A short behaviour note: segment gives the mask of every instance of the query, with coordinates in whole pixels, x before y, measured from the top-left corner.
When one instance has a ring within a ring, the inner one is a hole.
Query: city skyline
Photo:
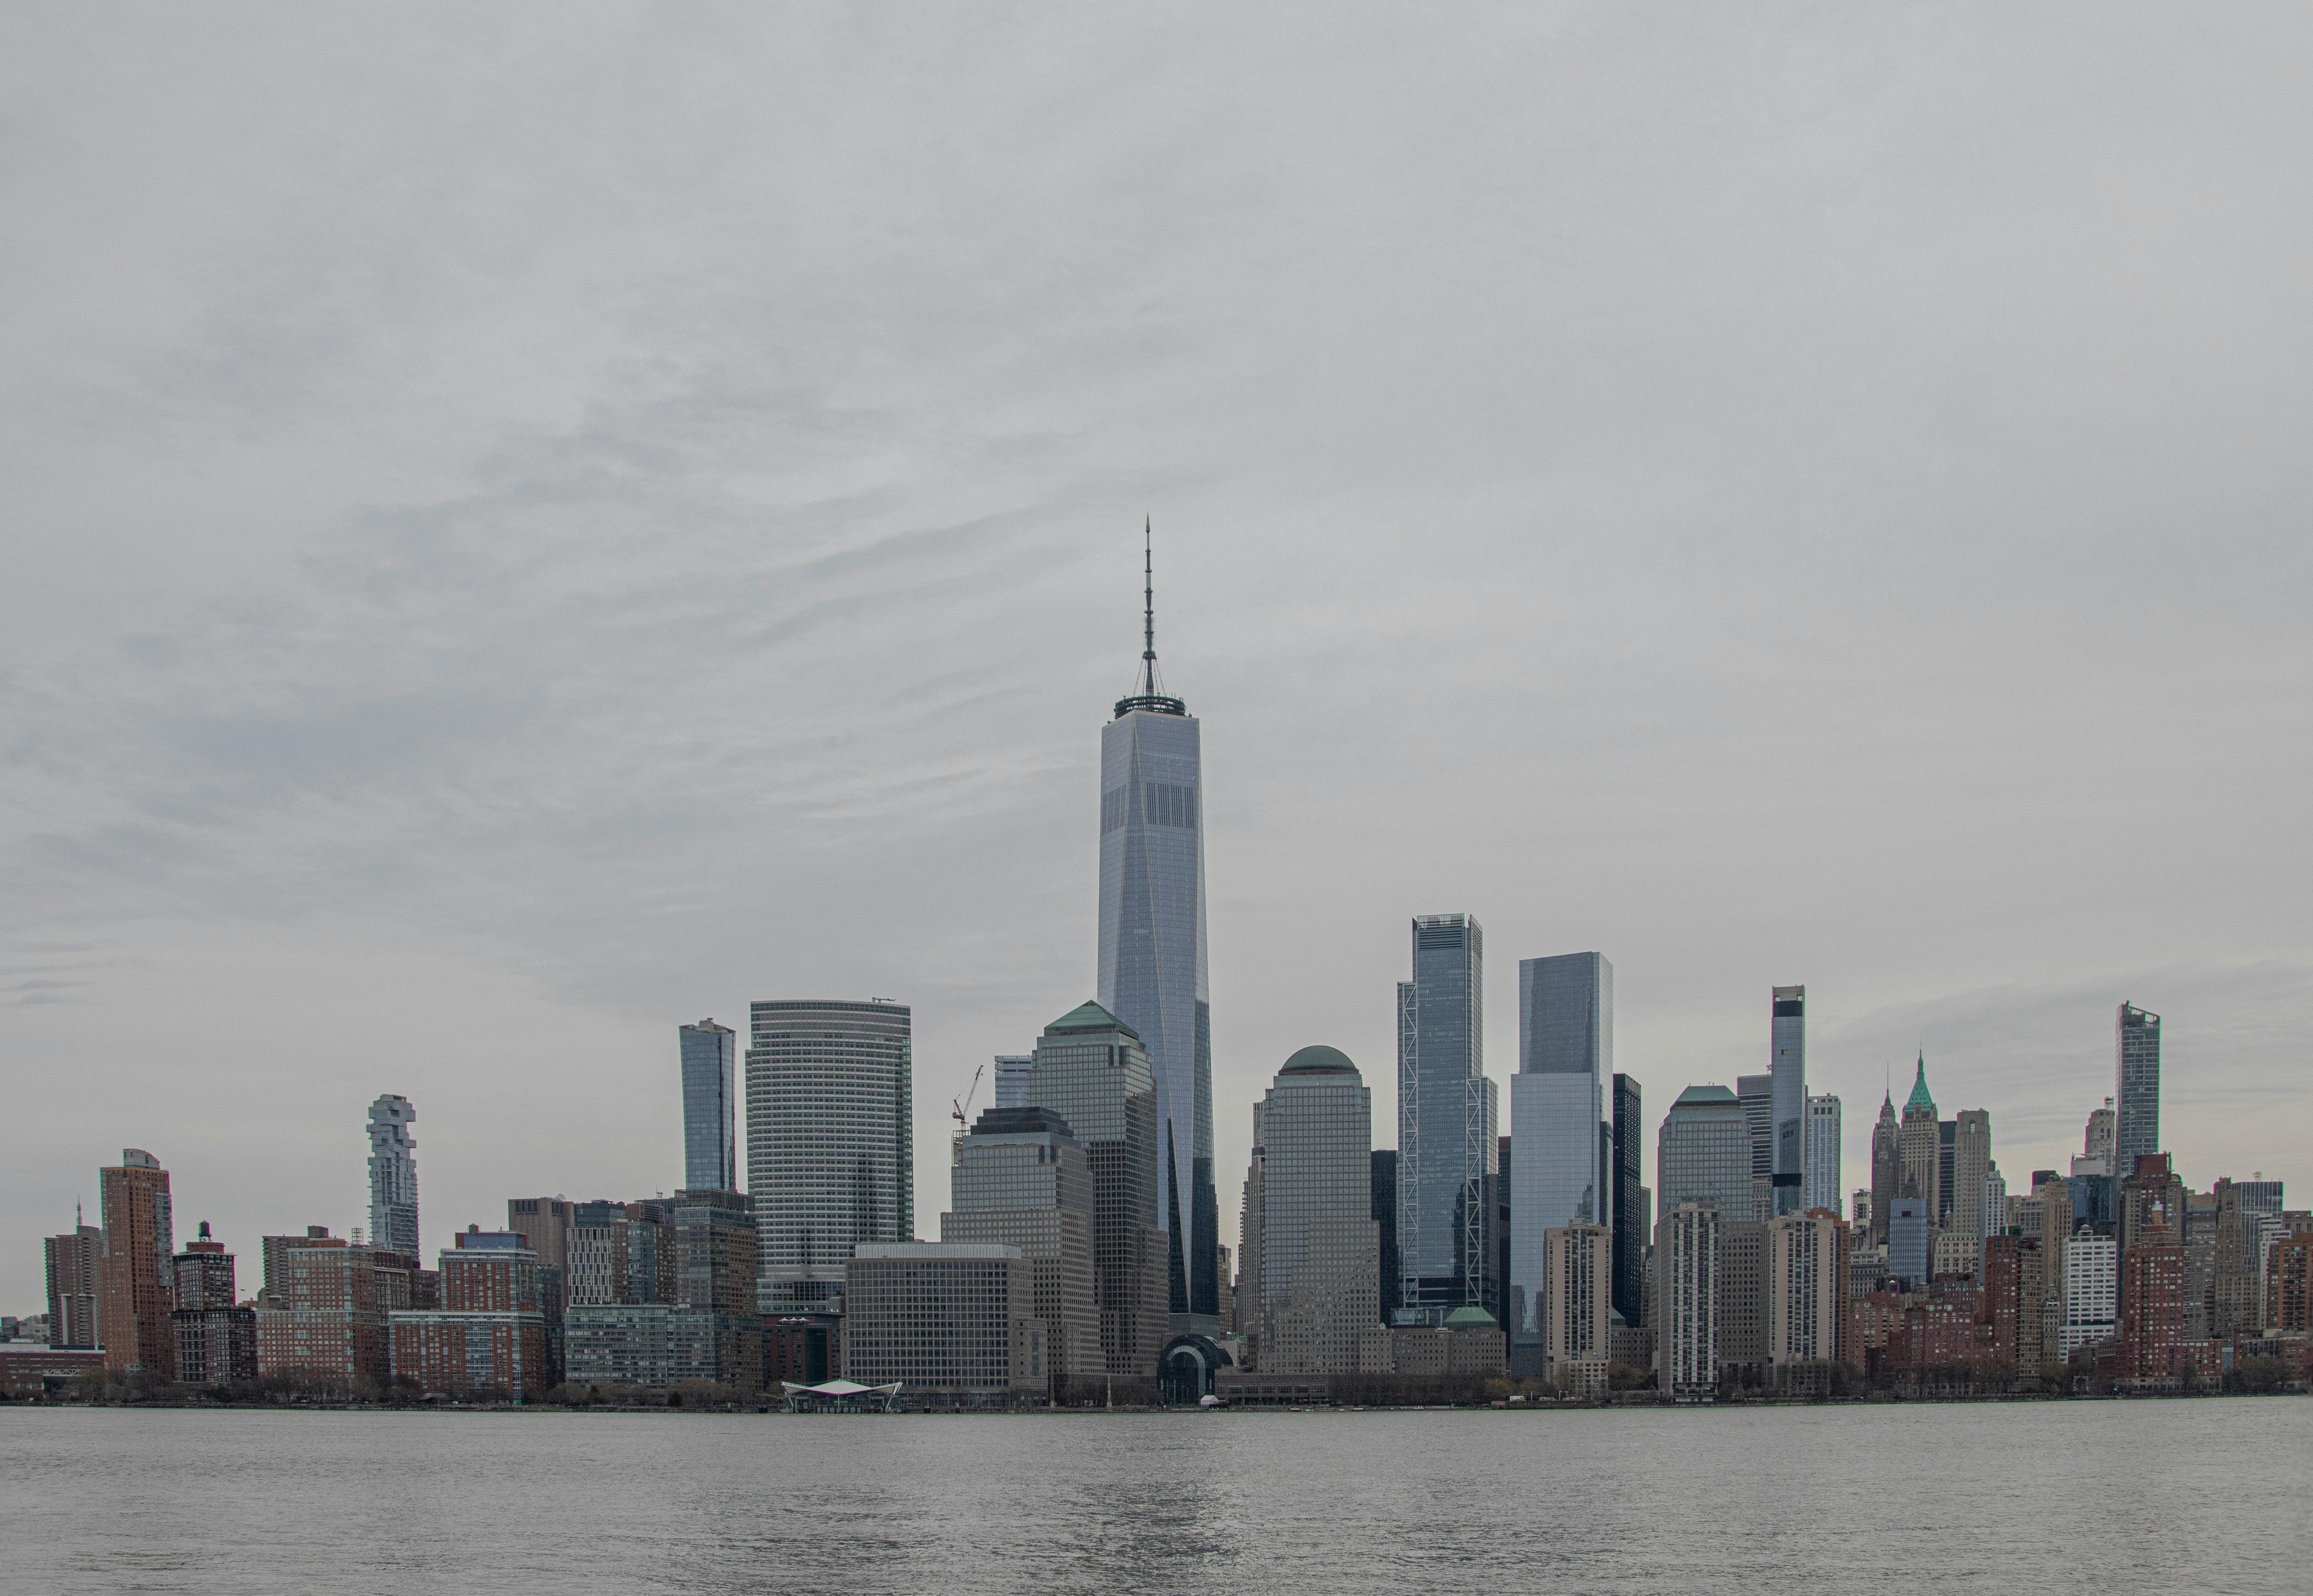
[[[1154,514],[1166,575],[1166,661],[1203,724],[1216,1170],[1233,1190],[1250,1128],[1231,1110],[1312,1037],[1384,1069],[1406,916],[1465,910],[1491,935],[1488,1074],[1509,1079],[1510,960],[1596,948],[1618,969],[1617,1061],[1663,1106],[1687,1084],[1764,1071],[1758,1011],[1772,983],[1808,985],[1808,1088],[1848,1103],[1847,1163],[1883,1071],[1926,1046],[1939,1099],[1993,1108],[2010,1184],[2070,1151],[2083,1107],[2112,1094],[2111,1013],[2124,1000],[2164,1016],[2162,1139],[2194,1171],[2306,1175],[2313,1089],[2296,1063],[2313,976],[2301,933],[2313,656],[2299,613],[2306,372],[2285,332],[2309,321],[2295,190],[2297,19],[2147,15],[2083,56],[2076,28],[2007,9],[1933,27],[1896,13],[1649,22],[1635,15],[1362,18],[1321,52],[1273,15],[1209,29],[1090,13],[1002,27],[816,28],[801,51],[754,20],[713,38],[580,18],[548,49],[483,17],[454,47],[321,14],[252,42],[176,20],[131,36],[63,10],[30,22],[6,66],[31,157],[0,179],[22,225],[6,387],[16,531],[0,642],[11,727],[0,868],[10,886],[0,1034],[22,1118],[0,1163],[0,1289],[32,1298],[31,1259],[121,1143],[165,1149],[223,1236],[271,1229],[286,1190],[347,1231],[366,1207],[345,1130],[381,1089],[420,1105],[427,1243],[516,1191],[674,1189],[663,1038],[672,1024],[778,996],[901,999],[918,1016],[917,1142],[929,1147],[974,1069],[1096,990],[1097,727],[1133,679],[1135,524]],[[136,1106],[145,1122],[76,1134],[89,1097]],[[1091,114],[1130,59],[1122,114]]]

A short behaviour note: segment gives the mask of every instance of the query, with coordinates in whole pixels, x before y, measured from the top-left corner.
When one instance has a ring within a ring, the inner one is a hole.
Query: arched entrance
[[[1228,1353],[1208,1336],[1192,1334],[1176,1336],[1165,1346],[1159,1363],[1160,1399],[1167,1406],[1197,1406],[1204,1397],[1213,1393],[1215,1373],[1234,1362]]]

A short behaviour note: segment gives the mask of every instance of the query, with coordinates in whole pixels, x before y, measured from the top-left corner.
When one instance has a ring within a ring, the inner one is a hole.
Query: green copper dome
[[[1914,1109],[1923,1109],[1932,1115],[1936,1106],[1924,1080],[1924,1060],[1923,1051],[1920,1056],[1915,1083],[1904,1107],[1906,1114]]]
[[[1301,1048],[1288,1057],[1279,1071],[1279,1075],[1314,1073],[1347,1073],[1354,1078],[1359,1074],[1351,1059],[1339,1050],[1327,1045],[1316,1045]]]
[[[1454,1310],[1444,1320],[1445,1328],[1453,1329],[1494,1329],[1499,1327],[1496,1319],[1483,1309],[1473,1305],[1466,1305]]]
[[[1139,1033],[1097,1002],[1089,1001],[1048,1025],[1046,1033],[1117,1031],[1140,1041]]]

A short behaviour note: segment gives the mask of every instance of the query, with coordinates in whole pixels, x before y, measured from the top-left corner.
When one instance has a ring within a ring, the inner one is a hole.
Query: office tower
[[[757,1308],[757,1273],[760,1250],[752,1204],[742,1194],[731,1189],[688,1188],[678,1191],[673,1203],[673,1221],[678,1257],[676,1301],[685,1312],[706,1317],[713,1368],[704,1378],[752,1390],[762,1382],[762,1325]],[[541,1309],[547,1286],[541,1268]],[[550,1316],[550,1362],[553,1329]]]
[[[1371,1215],[1377,1224],[1380,1241],[1380,1318],[1385,1324],[1395,1323],[1399,1306],[1400,1273],[1397,1240],[1396,1151],[1393,1150],[1376,1150],[1372,1155]],[[1259,1127],[1256,1106],[1255,1134],[1258,1143]]]
[[[1157,1222],[1167,1233],[1170,1309],[1213,1330],[1218,1297],[1218,1211],[1212,1167],[1210,1064],[1200,722],[1162,689],[1153,646],[1153,578],[1147,594],[1142,678],[1103,730],[1098,938],[1098,1002],[1131,1029],[1147,1051],[1155,1084],[1157,1121]]]
[[[2117,1114],[2113,1098],[2107,1097],[2102,1107],[2092,1111],[2086,1126],[2084,1137],[2083,1160],[2089,1167],[2083,1168],[2081,1161],[2076,1161],[2072,1170],[2073,1174],[2101,1174],[2116,1177],[2120,1175],[2117,1148]]]
[[[456,1246],[439,1254],[443,1299],[439,1308],[391,1313],[388,1339],[392,1375],[429,1393],[488,1395],[521,1401],[541,1398],[550,1386],[546,1323],[540,1301],[538,1257],[515,1230],[485,1232],[473,1225],[455,1237]]]
[[[2160,1066],[2160,1017],[2124,1002],[2117,1010],[2115,1020],[2115,1175],[2124,1175],[2133,1168],[2135,1158],[2161,1151],[2159,1120]]]
[[[759,1307],[766,1315],[839,1312],[845,1262],[857,1242],[912,1239],[911,1010],[879,1000],[865,1002],[781,1000],[753,1002],[746,1063],[748,1183],[755,1207],[761,1251]]]
[[[1473,917],[1463,914],[1418,916],[1412,923],[1413,979],[1398,985],[1399,1061],[1397,1176],[1401,1321],[1435,1324],[1457,1305],[1483,1306],[1491,1295],[1483,1177],[1496,1172],[1497,1100],[1494,1085],[1482,1072],[1482,930]],[[1595,1135],[1596,1112],[1584,1124],[1585,1146]]]
[[[2108,1237],[2084,1236],[2072,1239],[2065,1247],[2062,1271],[2064,1313],[2059,1355],[2068,1360],[2076,1350],[2112,1338],[2118,1333],[2118,1242]]]
[[[735,1138],[735,1033],[709,1018],[679,1027],[679,1061],[683,1116],[684,1190],[738,1190]]]
[[[1841,1165],[1842,1111],[1839,1097],[1825,1094],[1810,1096],[1807,1098],[1804,1202],[1804,1210],[1825,1209],[1836,1215],[1843,1215],[1843,1191]]]
[[[391,1372],[386,1309],[381,1303],[375,1251],[349,1246],[343,1239],[310,1233],[321,1227],[310,1227],[306,1237],[279,1239],[286,1243],[268,1262],[267,1304],[257,1312],[259,1375],[287,1380],[340,1395],[382,1384]]]
[[[1771,1190],[1774,1158],[1772,1074],[1737,1076],[1736,1091],[1742,1107],[1749,1142],[1753,1179],[1758,1184]]]
[[[1771,1047],[1773,1127],[1772,1174],[1774,1213],[1798,1213],[1804,1210],[1805,1123],[1807,1101],[1805,1076],[1805,989],[1803,984],[1772,988]]]
[[[2004,1177],[1994,1159],[1989,1162],[1982,1186],[1982,1221],[1984,1235],[2000,1234],[2006,1227],[2007,1192]]]
[[[1990,1116],[1987,1110],[1962,1110],[1953,1122],[1951,1228],[1963,1234],[1979,1239],[1996,1231],[1984,1208],[1986,1185],[1992,1168]]]
[[[1874,1244],[1884,1248],[1887,1243],[1887,1225],[1893,1202],[1901,1190],[1900,1127],[1890,1093],[1883,1092],[1883,1105],[1872,1131],[1870,1204],[1871,1238]]]
[[[179,1380],[189,1385],[208,1386],[251,1380],[256,1377],[256,1336],[254,1310],[236,1305],[234,1257],[211,1237],[209,1225],[203,1221],[196,1239],[172,1260],[174,1308],[171,1316]]]
[[[1606,1160],[1600,1159],[1600,1126],[1606,1112],[1605,1090],[1613,1074],[1613,967],[1600,953],[1586,952],[1519,961],[1519,1070],[1511,1077],[1513,1168],[1510,1321],[1506,1327],[1513,1345],[1540,1341],[1545,1331],[1541,1318],[1546,1233],[1575,1222],[1610,1223],[1611,1126]]]
[[[1379,1230],[1371,1217],[1371,1097],[1352,1061],[1334,1048],[1314,1045],[1296,1051],[1279,1070],[1262,1102],[1261,1366],[1262,1373],[1387,1372],[1389,1366],[1388,1337],[1378,1313]]]
[[[1053,1398],[1066,1399],[1071,1383],[1097,1381],[1107,1370],[1101,1350],[1093,1244],[1095,1205],[1092,1169],[1086,1150],[1060,1115],[1044,1107],[986,1109],[967,1134],[955,1142],[951,1209],[941,1216],[942,1242],[994,1242],[1016,1246],[1030,1265],[1033,1316],[1046,1327],[1046,1373]]]
[[[1086,1150],[1094,1179],[1093,1244],[1102,1348],[1108,1375],[1138,1378],[1152,1377],[1169,1331],[1166,1270],[1171,1240],[1156,1221],[1159,1194],[1157,1142],[1160,1128],[1150,1060],[1136,1032],[1099,1004],[1087,1002],[1048,1025],[1038,1042],[1027,1087],[1032,1105],[1056,1112]]]
[[[1907,1176],[1904,1191],[1892,1204],[1887,1229],[1888,1247],[1887,1272],[1908,1290],[1925,1290],[1931,1278],[1934,1228],[1929,1201],[1920,1194],[1916,1177]]]
[[[75,1225],[70,1231],[44,1239],[44,1254],[49,1345],[56,1348],[94,1349],[101,1345],[100,1305],[103,1289],[103,1230],[81,1223],[76,1205]]]
[[[418,1189],[414,1139],[409,1128],[415,1119],[414,1107],[405,1097],[383,1093],[368,1107],[367,1129],[370,1150],[367,1164],[370,1186],[370,1245],[415,1257],[420,1251]]]
[[[1244,1362],[1246,1369],[1257,1368],[1262,1310],[1261,1254],[1262,1203],[1264,1152],[1262,1102],[1256,1101],[1252,1107],[1253,1122],[1252,1141],[1247,1170],[1241,1194],[1236,1332],[1244,1344]]]
[[[1543,1266],[1538,1282],[1543,1357],[1550,1379],[1562,1389],[1576,1389],[1587,1394],[1604,1389],[1610,1355],[1613,1272],[1612,1237],[1609,1228],[1579,1219],[1570,1224],[1548,1229],[1543,1238]]]
[[[1511,1200],[1514,1158],[1513,1137],[1501,1133],[1495,1140],[1496,1172],[1485,1177],[1490,1236],[1487,1244],[1489,1293],[1483,1309],[1498,1333],[1512,1320],[1509,1306],[1513,1229]],[[1611,1165],[1611,1126],[1602,1122],[1600,1128],[1602,1170]],[[1602,1187],[1602,1195],[1611,1187]]]
[[[868,1386],[901,1382],[912,1401],[965,1406],[1043,1400],[1049,1389],[1047,1328],[1034,1312],[1033,1269],[1020,1248],[1002,1243],[860,1243],[848,1263],[842,1349],[845,1379]]]
[[[1766,1360],[1779,1389],[1805,1389],[1817,1394],[1829,1394],[1828,1364],[1848,1362],[1847,1230],[1833,1210],[1819,1207],[1805,1213],[1779,1215],[1769,1225],[1769,1322]]]
[[[1941,1132],[1935,1104],[1924,1080],[1924,1053],[1920,1057],[1914,1086],[1903,1109],[1898,1134],[1899,1199],[1915,1195],[1924,1204],[1924,1213],[1930,1229],[1939,1221],[1941,1174]]]
[[[1855,1188],[1851,1195],[1851,1223],[1860,1228],[1863,1237],[1868,1238],[1875,1229],[1877,1219],[1876,1206],[1873,1190],[1869,1187]]]
[[[1707,1203],[1682,1202],[1666,1212],[1657,1230],[1656,1264],[1658,1300],[1649,1318],[1655,1329],[1658,1386],[1675,1402],[1711,1401],[1715,1397],[1719,1379],[1718,1295],[1716,1277],[1721,1215]]]
[[[1728,1220],[1749,1220],[1756,1212],[1750,1140],[1743,1107],[1736,1094],[1723,1086],[1709,1085],[1688,1088],[1674,1103],[1658,1133],[1657,1168],[1657,1207],[1666,1216],[1684,1203],[1699,1202],[1716,1208]]]
[[[1769,1318],[1769,1250],[1768,1221],[1758,1219],[1722,1219],[1719,1227],[1719,1256],[1716,1270],[1719,1350],[1722,1379],[1759,1382],[1765,1379]]]
[[[1614,1153],[1611,1179],[1614,1272],[1613,1306],[1628,1326],[1638,1327],[1647,1322],[1643,1287],[1644,1257],[1651,1215],[1644,1187],[1640,1185],[1643,1129],[1640,1084],[1627,1072],[1612,1075],[1612,1127]]]
[[[1033,1054],[994,1055],[994,1106],[1000,1108],[1024,1107],[1029,1106],[1027,1095],[1027,1079],[1033,1063]]]
[[[1233,1331],[1236,1322],[1234,1266],[1234,1249],[1223,1244],[1217,1250],[1218,1274],[1220,1310],[1218,1316],[1223,1325]]]
[[[100,1169],[100,1195],[103,1245],[101,1321],[107,1369],[118,1372],[144,1372],[166,1380],[175,1378],[174,1333],[171,1319],[173,1239],[169,1176],[149,1151],[124,1149],[121,1164]]]
[[[575,1204],[561,1197],[510,1198],[506,1230],[523,1236],[525,1246],[538,1255],[541,1308],[550,1325],[559,1323],[568,1299],[569,1248],[575,1225]]]

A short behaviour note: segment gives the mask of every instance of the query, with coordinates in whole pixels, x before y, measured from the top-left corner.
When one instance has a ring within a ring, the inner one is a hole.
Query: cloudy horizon
[[[255,1291],[260,1233],[366,1224],[365,1105],[387,1090],[412,1098],[427,1248],[523,1195],[645,1197],[680,1181],[675,1027],[771,997],[893,997],[914,1009],[918,1233],[938,1234],[949,1098],[1094,991],[1098,732],[1139,660],[1142,521],[1154,517],[1161,668],[1203,727],[1221,1239],[1233,1247],[1253,1099],[1297,1046],[1341,1046],[1374,1088],[1376,1144],[1394,1138],[1394,998],[1413,914],[1465,911],[1487,928],[1489,1073],[1515,1067],[1517,960],[1595,948],[1616,966],[1618,1064],[1644,1085],[1648,1140],[1680,1089],[1764,1069],[1770,987],[1808,986],[1811,1089],[1843,1098],[1847,1189],[1865,1183],[1871,1097],[1922,1052],[1941,1108],[1987,1107],[2010,1189],[2069,1158],[2112,1083],[2112,1013],[2125,1000],[2164,1014],[2163,1138],[2194,1186],[2259,1169],[2309,1199],[2308,704],[2309,122],[2299,10],[1761,8],[557,8],[92,13],[20,9],[0,50],[0,351],[11,580],[0,587],[6,917],[0,1035],[14,1104],[0,1165],[0,1310],[39,1310],[40,1248],[128,1145],[171,1169],[180,1242],[208,1219]]]

